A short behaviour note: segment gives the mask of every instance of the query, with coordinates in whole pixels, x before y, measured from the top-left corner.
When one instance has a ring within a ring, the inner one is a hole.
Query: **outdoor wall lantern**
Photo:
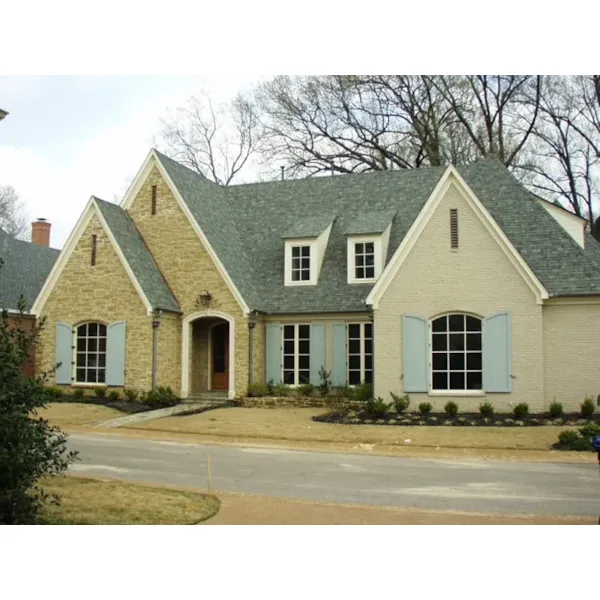
[[[197,305],[202,306],[206,308],[209,307],[212,297],[209,291],[205,289],[198,297],[197,301]]]

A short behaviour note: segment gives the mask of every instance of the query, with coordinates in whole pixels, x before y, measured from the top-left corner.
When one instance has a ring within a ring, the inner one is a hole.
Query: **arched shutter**
[[[511,392],[511,368],[510,317],[509,313],[505,312],[488,317],[484,320],[483,329],[483,386],[485,392]]]
[[[55,374],[56,384],[63,384],[70,385],[72,381],[73,347],[73,331],[71,325],[64,323],[56,323],[56,338],[55,357],[57,366]]]
[[[125,386],[125,367],[126,345],[126,321],[114,322],[107,327],[106,376],[106,384],[110,386]]]
[[[410,315],[404,315],[403,320],[403,388],[405,392],[429,392],[429,322],[421,317]]]

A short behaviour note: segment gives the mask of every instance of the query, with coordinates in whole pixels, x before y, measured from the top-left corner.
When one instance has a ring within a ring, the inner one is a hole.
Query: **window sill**
[[[107,387],[109,386],[105,383],[92,383],[76,382],[72,382],[71,387],[93,388],[98,387]]]
[[[452,397],[460,396],[479,397],[483,397],[487,394],[482,390],[432,390],[427,394],[430,396],[447,396]]]

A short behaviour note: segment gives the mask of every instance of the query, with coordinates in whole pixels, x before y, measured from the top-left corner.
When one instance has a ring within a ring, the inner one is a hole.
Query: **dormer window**
[[[382,235],[371,235],[369,236],[348,236],[348,283],[371,283],[377,280],[381,273],[383,265],[383,252]]]
[[[354,244],[355,258],[355,278],[358,280],[371,280],[375,278],[375,242],[359,242]]]
[[[312,285],[317,284],[331,229],[333,219],[329,220],[319,216],[319,218],[306,218],[297,222],[285,232],[283,236],[285,247],[284,259],[285,266],[284,285],[289,286]]]
[[[302,246],[292,246],[291,251],[291,278],[292,282],[309,282],[311,278],[310,275],[311,253],[311,245],[304,245]]]
[[[374,283],[382,273],[388,246],[392,223],[395,216],[394,212],[375,212],[371,213],[357,213],[349,222],[345,230],[347,237],[347,271],[349,284],[366,283]]]

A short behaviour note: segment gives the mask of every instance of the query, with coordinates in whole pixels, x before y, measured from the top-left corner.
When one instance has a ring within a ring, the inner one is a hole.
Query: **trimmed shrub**
[[[248,386],[247,393],[247,397],[263,397],[269,395],[269,389],[267,385],[260,383],[253,383]]]
[[[580,439],[578,434],[576,431],[566,430],[568,431],[563,431],[559,434],[558,438],[560,443],[566,445],[570,445],[577,442]]]
[[[108,398],[111,402],[115,402],[120,400],[120,395],[119,391],[115,390],[111,390],[108,394]]]
[[[274,383],[273,379],[270,379],[267,383],[266,385],[267,389],[267,395],[273,395],[275,386],[274,387]]]
[[[94,387],[94,392],[97,398],[102,399],[106,398],[106,388],[102,387]]]
[[[458,407],[457,403],[453,401],[450,401],[445,404],[444,410],[447,415],[451,417],[455,417],[458,413]]]
[[[599,435],[600,435],[600,425],[593,423],[588,423],[580,428],[578,429],[579,433],[583,438],[590,439]]]
[[[330,392],[331,386],[331,371],[326,371],[326,369],[322,366],[319,371],[318,374],[320,380],[319,389],[320,394],[324,396]]]
[[[408,395],[399,396],[392,392],[389,392],[393,400],[393,404],[394,408],[397,413],[401,413],[405,411],[408,407],[410,403],[410,400]]]
[[[425,415],[429,414],[432,410],[432,406],[431,403],[427,402],[423,402],[418,405],[418,409],[421,414]]]
[[[529,413],[529,408],[527,403],[519,403],[514,407],[513,412],[514,415],[517,420],[523,420]]]
[[[372,385],[364,382],[354,387],[354,398],[360,401],[365,402],[373,398],[373,392]]]
[[[586,397],[584,401],[580,406],[581,410],[581,414],[584,418],[589,419],[593,417],[595,410],[595,405],[593,399],[590,397]]]
[[[315,389],[313,384],[308,383],[308,384],[301,385],[298,389],[298,392],[300,396],[304,396],[309,397],[313,395]]]
[[[283,397],[290,395],[291,388],[288,385],[284,384],[279,384],[273,387],[273,394],[274,396]]]
[[[76,388],[78,389],[73,390],[72,395],[75,399],[76,398],[80,399],[84,397],[84,390],[80,388]]]
[[[562,418],[564,415],[564,411],[563,406],[560,402],[553,401],[549,407],[549,413],[551,418],[554,419]]]
[[[487,402],[482,403],[479,407],[480,414],[485,417],[492,417],[494,413],[494,407],[489,401],[485,401]]]
[[[55,398],[59,398],[63,397],[64,393],[63,389],[60,388],[55,386],[49,386],[44,388],[44,392],[48,397]]]
[[[180,403],[181,401],[172,391],[170,387],[159,386],[154,390],[152,390],[142,395],[141,401],[145,404],[153,408],[159,408],[173,406]]]
[[[135,402],[138,398],[138,392],[132,388],[124,388],[123,390],[124,394],[128,401],[133,402]]]
[[[335,389],[337,396],[348,399],[353,399],[355,395],[354,393],[354,389],[346,384],[346,385],[335,388]]]
[[[391,403],[386,403],[380,396],[376,399],[371,398],[366,401],[365,406],[365,411],[368,415],[373,416],[381,416],[387,413],[390,407],[391,407]]]

